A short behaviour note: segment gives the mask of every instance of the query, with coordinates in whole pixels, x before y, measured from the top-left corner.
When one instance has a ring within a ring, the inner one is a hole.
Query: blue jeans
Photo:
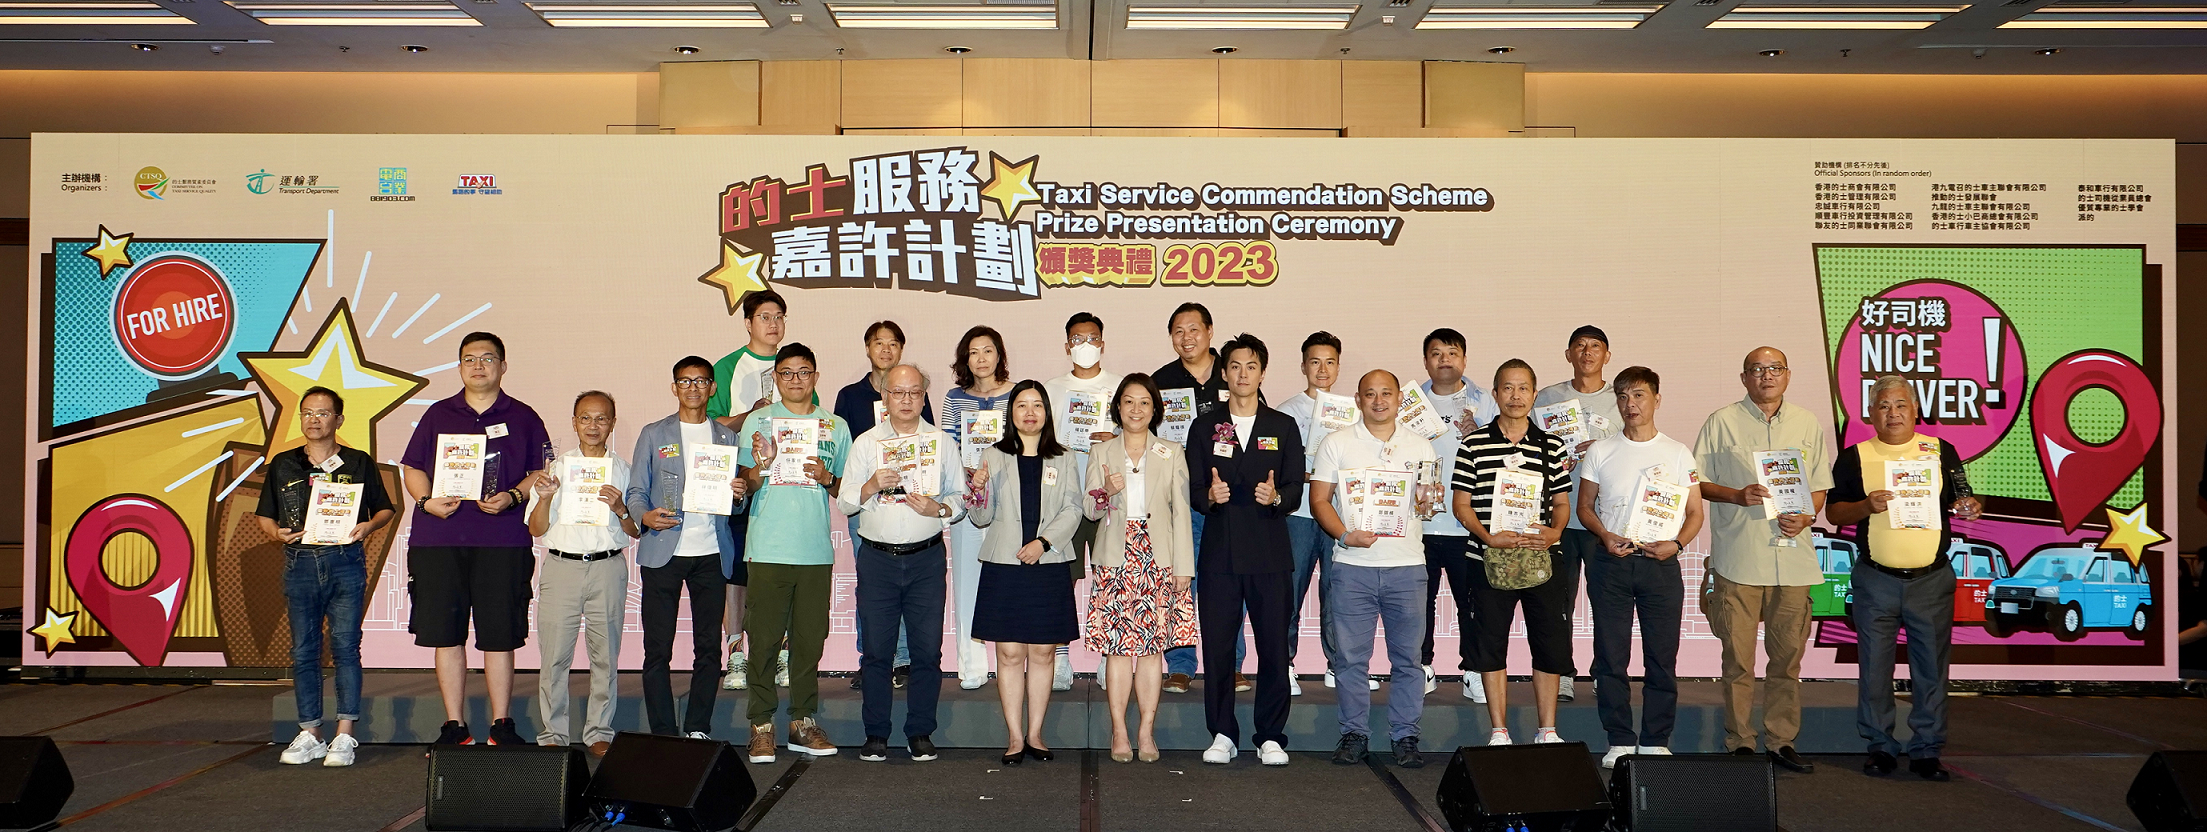
[[[338,720],[359,720],[362,677],[360,650],[366,580],[364,544],[354,543],[337,546],[285,546],[284,588],[288,603],[296,705],[301,727],[310,730],[321,725],[323,713],[322,651],[324,623],[335,669]]]
[[[912,663],[909,645],[908,632],[900,621],[898,625],[898,633],[894,651],[893,667],[910,667]],[[854,616],[855,646],[861,657],[862,663],[865,653],[865,620],[863,616]],[[850,515],[848,519],[849,538],[854,554],[863,546],[857,533],[858,515]]]
[[[1368,567],[1340,564],[1329,588],[1328,606],[1333,608],[1333,621],[1327,625],[1340,649],[1341,664],[1337,671],[1340,732],[1371,735],[1369,724],[1371,692],[1368,688],[1376,625],[1384,625],[1385,645],[1391,672],[1388,709],[1389,741],[1418,736],[1424,700],[1423,680],[1418,653],[1423,634],[1420,603],[1425,599],[1428,577],[1424,566]]]
[[[1287,519],[1294,562],[1295,585],[1291,617],[1291,637],[1288,647],[1290,663],[1297,655],[1300,642],[1300,618],[1302,606],[1315,574],[1319,588],[1321,644],[1329,671],[1337,670],[1339,652],[1331,624],[1333,609],[1328,589],[1333,579],[1333,556],[1335,540],[1323,532],[1314,519],[1290,515]]]
[[[1182,646],[1169,649],[1164,654],[1167,674],[1177,673],[1194,677],[1198,664],[1198,652],[1196,646]],[[1204,514],[1192,514],[1192,540],[1200,553],[1205,522]],[[1237,670],[1246,656],[1247,644],[1238,628],[1234,636],[1236,643],[1234,655]],[[1191,594],[1199,592],[1200,577],[1191,576],[1190,590]]]
[[[1599,538],[1584,530],[1566,530],[1566,543],[1582,534],[1597,547],[1582,553],[1592,614],[1594,641],[1592,674],[1597,681],[1598,710],[1610,746],[1669,746],[1675,726],[1678,695],[1676,677],[1684,595],[1681,567],[1678,558],[1618,557],[1599,549]],[[1638,619],[1643,663],[1642,705],[1637,731],[1634,727],[1629,672],[1635,615]]]

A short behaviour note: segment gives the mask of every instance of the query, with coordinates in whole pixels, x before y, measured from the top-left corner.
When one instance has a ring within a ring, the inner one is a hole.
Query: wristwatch
[[[417,498],[416,505],[417,510],[427,512],[426,505],[429,499],[427,496]]]
[[[948,519],[952,513],[952,509],[946,504],[938,504],[938,519]]]

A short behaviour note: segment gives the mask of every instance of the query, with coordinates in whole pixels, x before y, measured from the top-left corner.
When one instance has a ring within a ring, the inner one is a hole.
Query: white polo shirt
[[[548,510],[549,526],[545,534],[536,540],[548,549],[577,554],[592,554],[607,551],[625,549],[634,541],[625,532],[618,517],[609,517],[607,526],[570,525],[563,523],[565,501],[554,499]],[[612,483],[624,489],[629,481],[630,469],[626,461],[608,449],[606,455],[611,461]],[[542,497],[530,488],[525,517],[533,513]],[[569,448],[561,458],[584,457],[579,448]],[[564,496],[567,488],[563,485],[561,491],[555,493],[555,497]]]
[[[1391,438],[1383,441],[1374,436],[1360,419],[1347,429],[1334,431],[1323,440],[1313,463],[1311,481],[1340,485],[1343,470],[1374,468],[1413,472],[1420,462],[1435,462],[1432,445],[1422,437],[1398,426]],[[1413,514],[1404,537],[1380,537],[1368,548],[1355,548],[1336,543],[1335,558],[1338,563],[1374,568],[1420,566],[1425,564],[1421,519]],[[1344,496],[1337,487],[1333,504],[1340,517],[1347,518]]]

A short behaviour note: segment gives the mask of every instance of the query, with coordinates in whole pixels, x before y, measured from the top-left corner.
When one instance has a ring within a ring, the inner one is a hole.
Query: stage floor
[[[1062,739],[1056,762],[1004,769],[989,748],[951,749],[936,763],[861,763],[851,749],[798,770],[787,752],[776,765],[747,767],[759,785],[787,782],[786,795],[758,820],[760,832],[880,826],[918,830],[1005,827],[1036,829],[1417,830],[1438,813],[1434,799],[1443,757],[1423,770],[1331,766],[1321,752],[1296,753],[1291,766],[1265,769],[1246,753],[1229,766],[1204,766],[1191,751],[1172,751],[1158,764],[1117,764]],[[425,765],[419,744],[368,745],[353,769],[281,766],[269,741],[272,697],[289,692],[281,687],[90,684],[0,684],[0,735],[47,734],[59,741],[78,785],[63,815],[71,828],[89,830],[419,830]],[[1859,774],[1860,754],[1819,754],[1814,775],[1780,774],[1780,820],[1788,830],[1891,830],[1897,819],[1913,828],[2065,830],[2140,829],[2121,801],[2144,756],[2162,748],[2207,748],[2207,701],[2193,698],[1954,697],[1947,762],[1962,775],[1943,785],[1903,776],[1882,780]],[[399,691],[420,684],[435,704],[427,673],[371,673],[370,691]],[[1813,708],[1851,699],[1850,685],[1817,684]],[[1311,682],[1298,710],[1316,711],[1321,685]],[[824,680],[824,694],[851,694],[833,678]],[[993,701],[994,687],[955,696]],[[1431,698],[1460,701],[1450,684]],[[851,747],[861,739],[848,731],[832,736]],[[1600,740],[1591,728],[1577,739]]]

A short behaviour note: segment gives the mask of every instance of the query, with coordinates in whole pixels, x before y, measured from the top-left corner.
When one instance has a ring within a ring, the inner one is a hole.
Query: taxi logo
[[[457,186],[451,190],[453,195],[498,195],[502,193],[498,185],[494,174],[459,174]]]

